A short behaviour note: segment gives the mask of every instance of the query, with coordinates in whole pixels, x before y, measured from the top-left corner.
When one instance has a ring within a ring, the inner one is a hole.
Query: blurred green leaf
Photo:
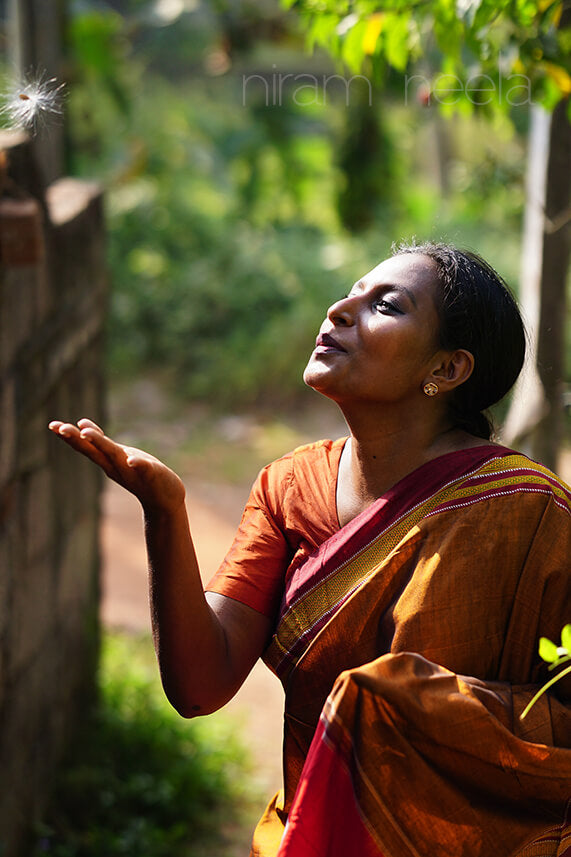
[[[559,656],[557,645],[545,637],[541,637],[539,643],[539,653],[541,658],[548,663],[553,663],[557,661]]]
[[[407,66],[409,58],[409,30],[411,15],[405,12],[398,14],[387,14],[384,21],[384,34],[386,58],[389,64],[399,71],[404,72]]]
[[[116,71],[118,41],[122,32],[124,24],[123,18],[117,13],[110,10],[101,11],[91,10],[71,17],[69,25],[69,33],[77,59],[83,68],[97,74],[108,76]]]

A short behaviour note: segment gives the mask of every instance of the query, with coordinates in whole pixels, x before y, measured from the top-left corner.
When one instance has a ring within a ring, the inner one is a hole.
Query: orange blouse
[[[302,446],[266,466],[260,473],[252,489],[233,543],[221,566],[205,589],[228,596],[271,618],[275,616],[280,604],[286,582],[311,553],[339,529],[336,505],[336,487],[340,456],[347,438],[341,438],[334,441],[324,440]]]

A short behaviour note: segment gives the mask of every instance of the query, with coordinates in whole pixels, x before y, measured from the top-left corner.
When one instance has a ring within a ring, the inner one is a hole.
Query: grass
[[[253,794],[248,790],[248,759],[227,716],[217,714],[191,721],[182,720],[169,706],[159,685],[150,638],[114,633],[104,637],[100,674],[100,702],[79,734],[55,789],[52,805],[37,835],[32,857],[123,857],[229,857],[246,852],[253,824],[252,813]]]

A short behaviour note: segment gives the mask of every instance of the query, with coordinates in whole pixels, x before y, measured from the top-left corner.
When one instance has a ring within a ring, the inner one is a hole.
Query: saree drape
[[[281,679],[286,692],[283,793],[273,800],[256,831],[250,857],[435,857],[509,857],[562,819],[571,791],[571,726],[563,681],[556,695],[545,696],[522,723],[518,715],[546,675],[536,650],[540,635],[556,640],[569,617],[571,598],[571,494],[552,474],[524,457],[498,447],[485,447],[444,456],[412,473],[316,551],[291,578],[283,600],[277,630],[264,657]]]

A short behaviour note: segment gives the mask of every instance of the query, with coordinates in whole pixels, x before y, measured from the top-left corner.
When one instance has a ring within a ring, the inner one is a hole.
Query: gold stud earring
[[[423,390],[426,395],[430,397],[435,396],[439,391],[438,385],[433,382],[428,382],[424,385]]]

